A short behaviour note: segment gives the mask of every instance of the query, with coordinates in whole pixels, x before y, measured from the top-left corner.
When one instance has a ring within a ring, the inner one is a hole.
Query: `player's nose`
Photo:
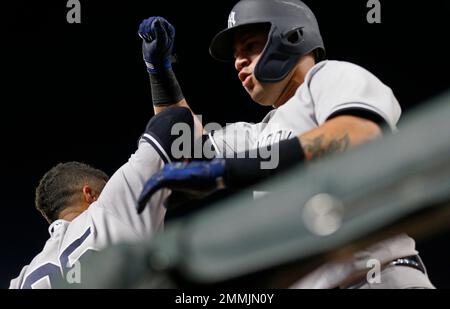
[[[248,66],[250,63],[249,59],[247,57],[237,56],[235,59],[235,69],[239,72],[244,68]]]

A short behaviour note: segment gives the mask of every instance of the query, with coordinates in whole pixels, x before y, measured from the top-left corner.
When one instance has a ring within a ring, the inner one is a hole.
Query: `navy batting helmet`
[[[325,49],[316,18],[310,9],[302,2],[298,0],[241,0],[234,7],[229,15],[228,28],[222,31],[215,36],[210,46],[210,54],[216,59],[222,61],[234,61],[234,55],[233,44],[236,31],[250,25],[263,24],[271,24],[266,45],[254,73],[256,78],[262,82],[276,82],[284,79],[293,68],[301,57],[313,51],[317,51],[316,61],[325,59]]]

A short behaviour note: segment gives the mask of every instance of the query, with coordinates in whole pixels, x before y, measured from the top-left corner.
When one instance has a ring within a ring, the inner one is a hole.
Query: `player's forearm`
[[[155,113],[163,111],[168,107],[178,104],[185,104],[185,108],[187,105],[181,87],[174,72],[171,67],[170,69],[164,70],[160,72],[153,72],[149,74],[150,87],[153,106],[155,107]]]
[[[305,153],[305,160],[310,161],[318,159],[331,154],[344,152],[350,148],[369,142],[382,136],[382,132],[379,126],[372,121],[357,117],[351,116],[341,116],[328,121],[320,127],[303,134],[298,137]]]
[[[159,106],[154,106],[154,109],[155,115],[165,111],[171,108],[178,107],[184,107],[190,109],[190,108],[185,98],[183,98],[183,99],[175,103],[169,105]]]
[[[149,73],[152,99],[155,115],[174,107],[184,107],[190,109],[194,117],[195,127],[196,131],[194,136],[199,137],[202,135],[203,129],[201,122],[192,111],[187,102],[182,92],[181,87],[178,82],[175,74],[172,69],[166,71],[150,74]]]
[[[252,156],[248,154],[242,159],[227,159],[226,164],[227,185],[233,187],[233,186],[242,187],[253,184],[260,180],[264,179],[305,162],[315,160],[334,153],[341,153],[352,147],[369,142],[381,136],[381,129],[376,123],[362,118],[350,116],[340,116],[329,121],[320,127],[301,135],[296,139],[286,140],[272,146],[272,152],[275,151],[276,156],[269,157],[271,162],[257,154],[268,150],[260,148]],[[271,163],[274,158],[276,158],[275,163],[272,168],[266,169],[262,169],[262,162]]]

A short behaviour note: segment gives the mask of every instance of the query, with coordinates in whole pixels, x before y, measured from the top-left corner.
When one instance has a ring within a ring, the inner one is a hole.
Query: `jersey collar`
[[[50,225],[48,230],[51,237],[55,234],[55,232],[68,225],[69,223],[68,221],[62,220],[57,220]]]

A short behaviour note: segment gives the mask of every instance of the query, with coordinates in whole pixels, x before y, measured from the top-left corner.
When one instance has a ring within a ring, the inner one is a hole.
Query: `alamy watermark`
[[[68,0],[66,6],[70,10],[68,10],[66,15],[66,19],[69,24],[81,24],[81,4],[79,0]],[[366,7],[370,9],[366,17],[369,24],[381,24],[381,4],[379,0],[368,0]],[[235,18],[235,12],[231,12],[228,22],[228,26],[231,27],[236,23]]]
[[[204,126],[204,132],[219,132],[219,137],[216,136],[209,138],[206,144],[200,137],[195,140],[192,128],[187,123],[177,123],[171,127],[171,135],[175,137],[171,145],[170,153],[173,158],[177,160],[189,158],[187,159],[209,160],[217,157],[226,158],[236,158],[241,159],[248,158],[253,159],[257,158],[261,159],[261,169],[274,169],[278,167],[280,155],[279,146],[279,142],[292,135],[292,133],[285,130],[278,130],[275,132],[271,132],[254,142],[251,132],[251,124],[244,124],[240,126],[229,125],[224,128],[218,123],[209,123]],[[201,122],[202,116],[197,116]]]
[[[66,6],[69,10],[66,15],[66,19],[69,24],[80,24],[81,22],[81,4],[79,0],[68,0]]]
[[[81,284],[81,265],[79,261],[75,261],[72,266],[68,261],[67,266],[67,268],[71,270],[67,271],[66,276],[65,278],[67,283],[71,285],[74,284]]]
[[[381,263],[379,260],[375,259],[371,259],[367,262],[366,266],[370,269],[367,273],[366,279],[369,284],[380,284],[381,282]]]
[[[381,4],[379,0],[369,0],[367,3],[367,8],[369,8],[370,9],[367,14],[367,22],[370,24],[380,24],[381,22]]]

